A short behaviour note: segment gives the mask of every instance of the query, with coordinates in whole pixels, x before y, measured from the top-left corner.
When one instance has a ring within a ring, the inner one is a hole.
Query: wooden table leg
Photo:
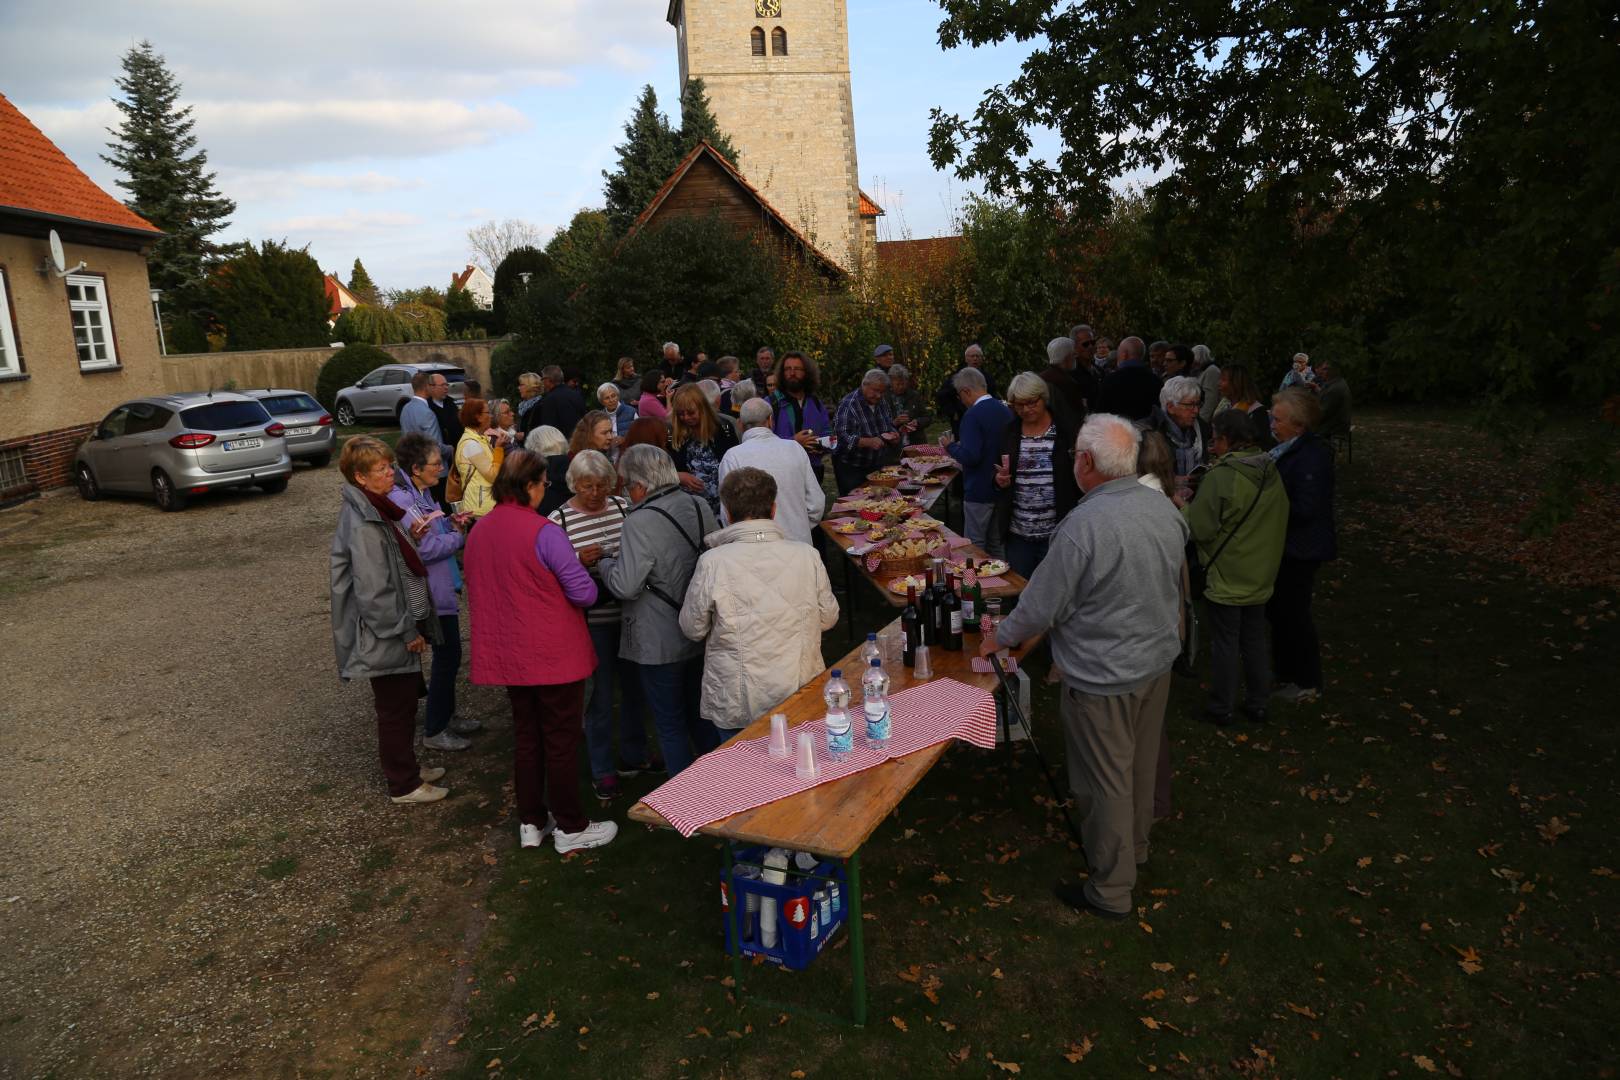
[[[855,851],[846,863],[851,941],[853,1017],[856,1026],[865,1026],[867,1018],[867,1002],[864,959],[864,921],[862,911],[862,902],[859,851]]]

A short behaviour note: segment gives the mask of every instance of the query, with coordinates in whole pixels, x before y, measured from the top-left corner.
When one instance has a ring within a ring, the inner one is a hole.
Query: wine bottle
[[[951,575],[951,584],[947,589],[944,602],[946,615],[945,621],[946,633],[942,646],[948,651],[961,651],[963,647],[963,620],[962,603],[955,586],[955,575]]]
[[[907,603],[902,612],[901,619],[903,636],[903,663],[908,668],[914,667],[916,646],[921,643],[921,621],[917,603],[916,587],[912,585],[907,588]]]
[[[978,582],[978,575],[975,561],[969,558],[966,570],[972,574],[972,583],[967,585],[967,575],[964,573],[964,583],[961,594],[963,627],[965,632],[972,634],[978,633],[978,620],[982,612],[982,588]]]
[[[930,645],[937,645],[937,640],[935,636],[934,605],[935,598],[933,568],[930,566],[924,570],[925,583],[918,602],[919,626],[919,644]]]

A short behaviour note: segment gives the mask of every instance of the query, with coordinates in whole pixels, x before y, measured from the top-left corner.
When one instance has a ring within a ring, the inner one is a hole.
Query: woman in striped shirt
[[[1009,386],[1008,402],[1015,416],[1003,435],[1001,459],[993,478],[998,487],[1011,490],[998,511],[1004,516],[1003,534],[1007,537],[1007,560],[1014,572],[1028,578],[1046,555],[1051,538],[1059,523],[1079,501],[1078,485],[1073,476],[1073,447],[1077,432],[1066,413],[1060,418],[1049,408],[1049,386],[1039,375],[1024,371]]]
[[[619,776],[633,776],[653,768],[648,753],[644,718],[646,710],[638,664],[620,658],[621,603],[602,586],[596,568],[602,556],[617,556],[628,501],[611,494],[619,482],[616,471],[604,454],[588,448],[578,453],[567,467],[566,482],[574,496],[549,514],[549,519],[563,528],[579,559],[599,585],[599,602],[586,612],[587,627],[598,658],[583,721],[595,793],[601,799],[610,799],[620,793]],[[618,761],[615,765],[612,728],[613,697],[616,684],[621,696]]]

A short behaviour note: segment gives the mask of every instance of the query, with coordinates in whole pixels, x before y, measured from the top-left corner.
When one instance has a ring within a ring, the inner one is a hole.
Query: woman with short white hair
[[[550,425],[539,425],[527,436],[524,448],[543,457],[547,467],[547,489],[539,511],[543,515],[548,515],[567,498],[565,479],[568,462],[568,440],[560,430]]]
[[[613,419],[615,439],[622,439],[627,432],[630,425],[637,419],[638,415],[634,407],[622,399],[619,389],[613,382],[605,382],[598,387],[597,396],[602,409]]]
[[[700,716],[703,645],[688,640],[680,630],[679,614],[706,537],[717,528],[715,516],[706,500],[683,489],[673,461],[665,450],[647,443],[628,446],[619,460],[619,477],[632,506],[621,528],[619,553],[601,557],[597,569],[608,590],[623,602],[620,657],[638,665],[668,771],[673,775],[718,743],[715,728]]]
[[[1211,427],[1199,414],[1202,392],[1197,378],[1178,376],[1167,380],[1159,395],[1159,408],[1153,413],[1151,430],[1159,432],[1169,444],[1174,458],[1174,475],[1178,480],[1177,487],[1197,469],[1208,464],[1212,439]]]
[[[604,801],[620,794],[620,777],[635,776],[653,767],[648,755],[644,719],[646,708],[639,669],[633,661],[620,658],[621,634],[621,602],[601,584],[599,569],[601,559],[618,555],[622,528],[629,511],[629,500],[612,494],[619,482],[617,472],[604,454],[587,448],[574,456],[567,469],[565,482],[574,495],[547,516],[563,528],[579,560],[599,586],[597,603],[586,611],[587,626],[598,662],[590,681],[590,697],[584,712],[584,727],[594,793]],[[615,686],[621,691],[618,755],[615,760],[612,717]]]

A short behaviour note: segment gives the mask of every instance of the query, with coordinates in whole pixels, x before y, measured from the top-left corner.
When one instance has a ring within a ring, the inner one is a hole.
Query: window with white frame
[[[21,374],[21,362],[14,333],[9,293],[9,283],[4,269],[0,267],[0,377]]]
[[[113,337],[104,277],[88,275],[69,275],[66,279],[75,341],[81,370],[93,370],[117,366],[118,361]]]

